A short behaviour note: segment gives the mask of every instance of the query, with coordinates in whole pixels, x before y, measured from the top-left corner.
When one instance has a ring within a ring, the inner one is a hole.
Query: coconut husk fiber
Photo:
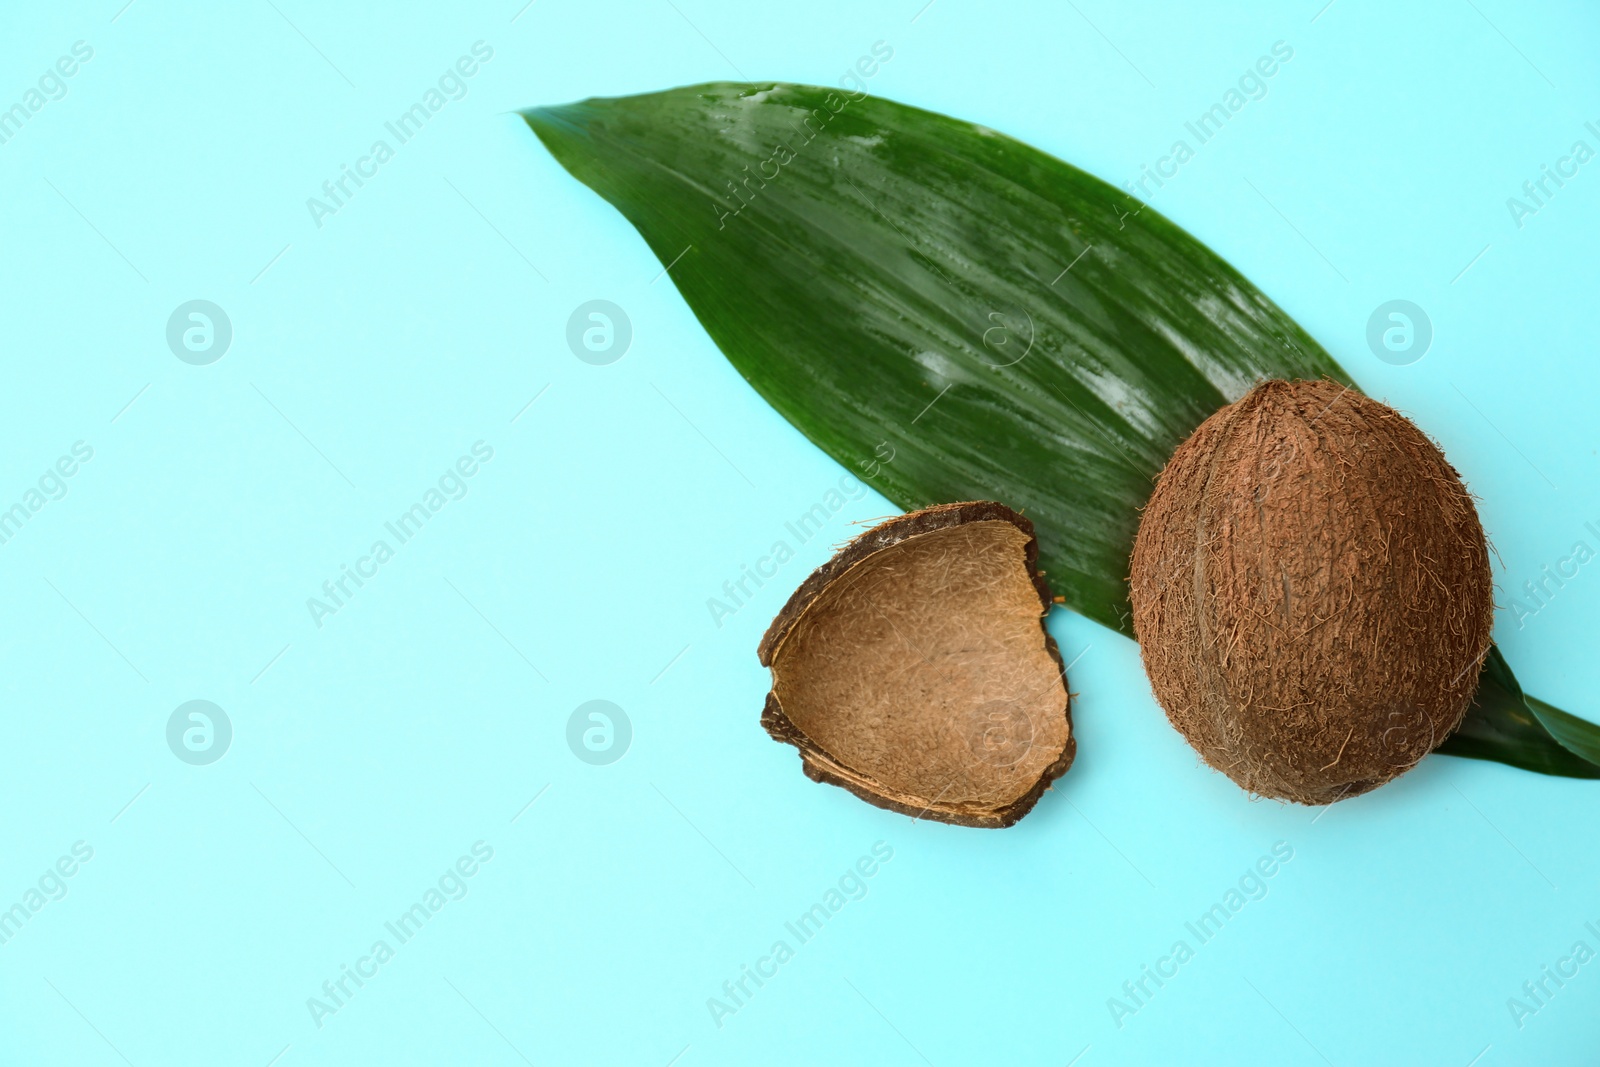
[[[1172,455],[1143,513],[1131,562],[1132,617],[1152,689],[1173,724],[1209,764],[1252,793],[1307,804],[1323,804],[1369,791],[1411,768],[1457,728],[1474,694],[1493,625],[1492,581],[1485,537],[1470,495],[1433,441],[1399,413],[1334,381],[1265,381],[1205,421]]]
[[[799,586],[758,646],[761,663],[771,668],[773,682],[761,720],[771,737],[798,748],[807,777],[840,786],[872,804],[920,818],[973,827],[1009,827],[1029,811],[1052,781],[1067,771],[1074,756],[1069,694],[1059,651],[1042,624],[1052,599],[1036,569],[1037,543],[1030,521],[997,502],[973,502],[935,506],[886,521],[854,539]]]

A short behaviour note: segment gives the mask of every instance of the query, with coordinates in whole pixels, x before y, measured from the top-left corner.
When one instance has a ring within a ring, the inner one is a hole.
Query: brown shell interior
[[[802,613],[772,656],[773,688],[787,717],[819,747],[835,771],[908,804],[979,810],[1004,807],[1027,792],[1068,744],[1067,691],[1061,668],[1040,636],[1041,601],[1025,563],[1028,536],[1013,523],[997,519],[971,522],[917,534],[866,557],[830,583]]]

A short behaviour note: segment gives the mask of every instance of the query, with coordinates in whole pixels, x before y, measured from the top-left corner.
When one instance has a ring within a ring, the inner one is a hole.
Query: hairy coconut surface
[[[1209,764],[1255,794],[1321,805],[1368,791],[1411,768],[1458,726],[1472,698],[1490,641],[1493,611],[1491,574],[1484,534],[1468,491],[1437,447],[1404,416],[1333,381],[1266,381],[1207,420],[1172,455],[1143,514],[1130,566],[1133,619],[1151,686],[1171,721]]]
[[[858,536],[800,586],[764,636],[758,654],[774,678],[761,721],[773,738],[797,746],[805,773],[814,780],[840,785],[873,804],[910,815],[966,826],[1003,827],[1015,824],[1070,765],[1076,750],[1070,727],[1070,699],[1059,651],[1042,622],[1052,603],[1048,588],[1036,572],[1037,546],[1031,522],[999,503],[975,502],[935,506],[890,520]]]

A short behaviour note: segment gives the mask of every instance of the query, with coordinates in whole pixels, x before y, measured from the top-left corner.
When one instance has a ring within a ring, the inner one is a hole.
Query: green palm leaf
[[[1168,455],[1206,417],[1263,377],[1330,377],[1354,388],[1352,380],[1318,344],[1243,276],[1171,221],[1083,171],[984,127],[886,101],[818,87],[716,83],[627,98],[601,99],[523,112],[528,124],[566,169],[617,207],[643,235],[715,342],[761,395],[814,442],[903,508],[968,499],[1002,500],[1034,520],[1049,582],[1074,610],[1131,636],[1125,577],[1139,511]],[[1559,774],[1600,776],[1584,756],[1600,754],[1600,729],[1566,715],[1557,730],[1503,684],[1476,705],[1459,752]]]

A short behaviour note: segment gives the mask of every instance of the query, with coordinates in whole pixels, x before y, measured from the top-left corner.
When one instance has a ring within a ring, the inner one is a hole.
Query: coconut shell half
[[[814,781],[839,785],[872,804],[904,814],[964,826],[1002,828],[1016,823],[1070,766],[1076,750],[1070,722],[1070,696],[1059,650],[1042,622],[1053,600],[1037,569],[1037,542],[1030,520],[996,502],[938,505],[889,520],[855,538],[799,586],[758,646],[761,663],[772,670],[773,683],[761,720],[771,737],[799,749],[804,771]]]

